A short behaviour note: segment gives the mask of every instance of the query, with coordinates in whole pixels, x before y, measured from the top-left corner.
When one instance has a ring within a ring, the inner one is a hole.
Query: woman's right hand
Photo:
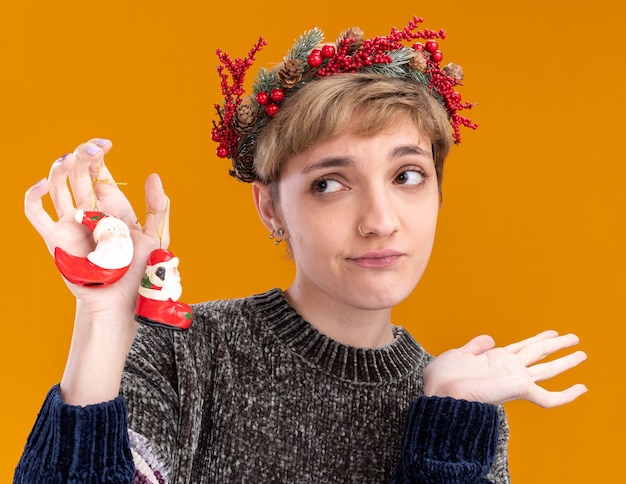
[[[28,219],[43,239],[51,254],[57,246],[74,255],[85,257],[94,247],[93,235],[73,218],[77,209],[102,211],[117,217],[128,225],[135,251],[129,270],[119,281],[105,286],[87,287],[65,282],[77,299],[76,314],[71,349],[61,387],[63,398],[68,403],[84,405],[117,397],[125,358],[138,328],[134,318],[134,309],[139,285],[145,269],[147,257],[152,250],[159,247],[166,248],[169,242],[168,216],[169,203],[157,175],[150,175],[145,183],[146,215],[143,227],[138,222],[138,218],[130,203],[117,184],[103,161],[113,144],[107,140],[96,138],[78,146],[75,151],[60,158],[53,164],[48,177],[29,189],[25,196],[25,212]],[[49,193],[57,216],[55,221],[44,209],[42,198]]]

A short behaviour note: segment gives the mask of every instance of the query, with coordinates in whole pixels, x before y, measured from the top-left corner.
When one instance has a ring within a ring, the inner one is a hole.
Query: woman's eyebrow
[[[432,152],[415,145],[403,145],[395,148],[391,151],[390,155],[390,159],[395,159],[403,156],[412,155],[416,155],[420,156],[425,157],[432,160],[433,156]]]
[[[348,167],[355,166],[355,160],[349,157],[335,156],[328,156],[308,165],[304,168],[302,173],[306,174],[317,170],[338,167]],[[401,145],[393,149],[390,154],[389,159],[396,159],[402,157],[402,156],[415,155],[427,158],[432,160],[433,156],[431,152],[416,145]]]
[[[352,158],[346,157],[326,157],[318,161],[307,166],[303,170],[304,174],[317,170],[335,167],[339,167],[354,166],[355,162]]]

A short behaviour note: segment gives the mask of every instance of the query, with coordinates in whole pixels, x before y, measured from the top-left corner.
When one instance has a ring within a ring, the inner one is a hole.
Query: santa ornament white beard
[[[162,287],[161,292],[173,301],[177,301],[181,297],[182,293],[182,287],[181,280],[180,276],[173,275],[170,271],[168,271]]]
[[[133,255],[133,245],[128,228],[121,220],[110,217],[101,220],[94,231],[94,237],[97,243],[95,249],[87,255],[88,260],[99,267],[107,269],[120,269],[126,267],[131,263]]]

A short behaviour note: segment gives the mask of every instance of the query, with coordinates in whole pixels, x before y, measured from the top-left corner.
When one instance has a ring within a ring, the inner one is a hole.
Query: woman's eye
[[[328,179],[321,179],[314,182],[313,188],[315,192],[320,193],[332,193],[337,192],[343,189],[343,185],[336,180]]]
[[[414,170],[407,170],[398,174],[395,179],[395,183],[399,184],[410,185],[418,185],[422,183],[425,177],[421,172]]]

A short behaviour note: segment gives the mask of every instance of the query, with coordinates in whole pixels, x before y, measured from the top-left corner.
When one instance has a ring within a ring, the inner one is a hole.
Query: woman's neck
[[[356,308],[338,302],[324,294],[304,292],[295,283],[285,291],[285,295],[290,303],[303,318],[324,335],[344,345],[361,348],[379,348],[389,345],[394,339],[394,334],[390,319],[391,315],[391,307],[377,310]]]

